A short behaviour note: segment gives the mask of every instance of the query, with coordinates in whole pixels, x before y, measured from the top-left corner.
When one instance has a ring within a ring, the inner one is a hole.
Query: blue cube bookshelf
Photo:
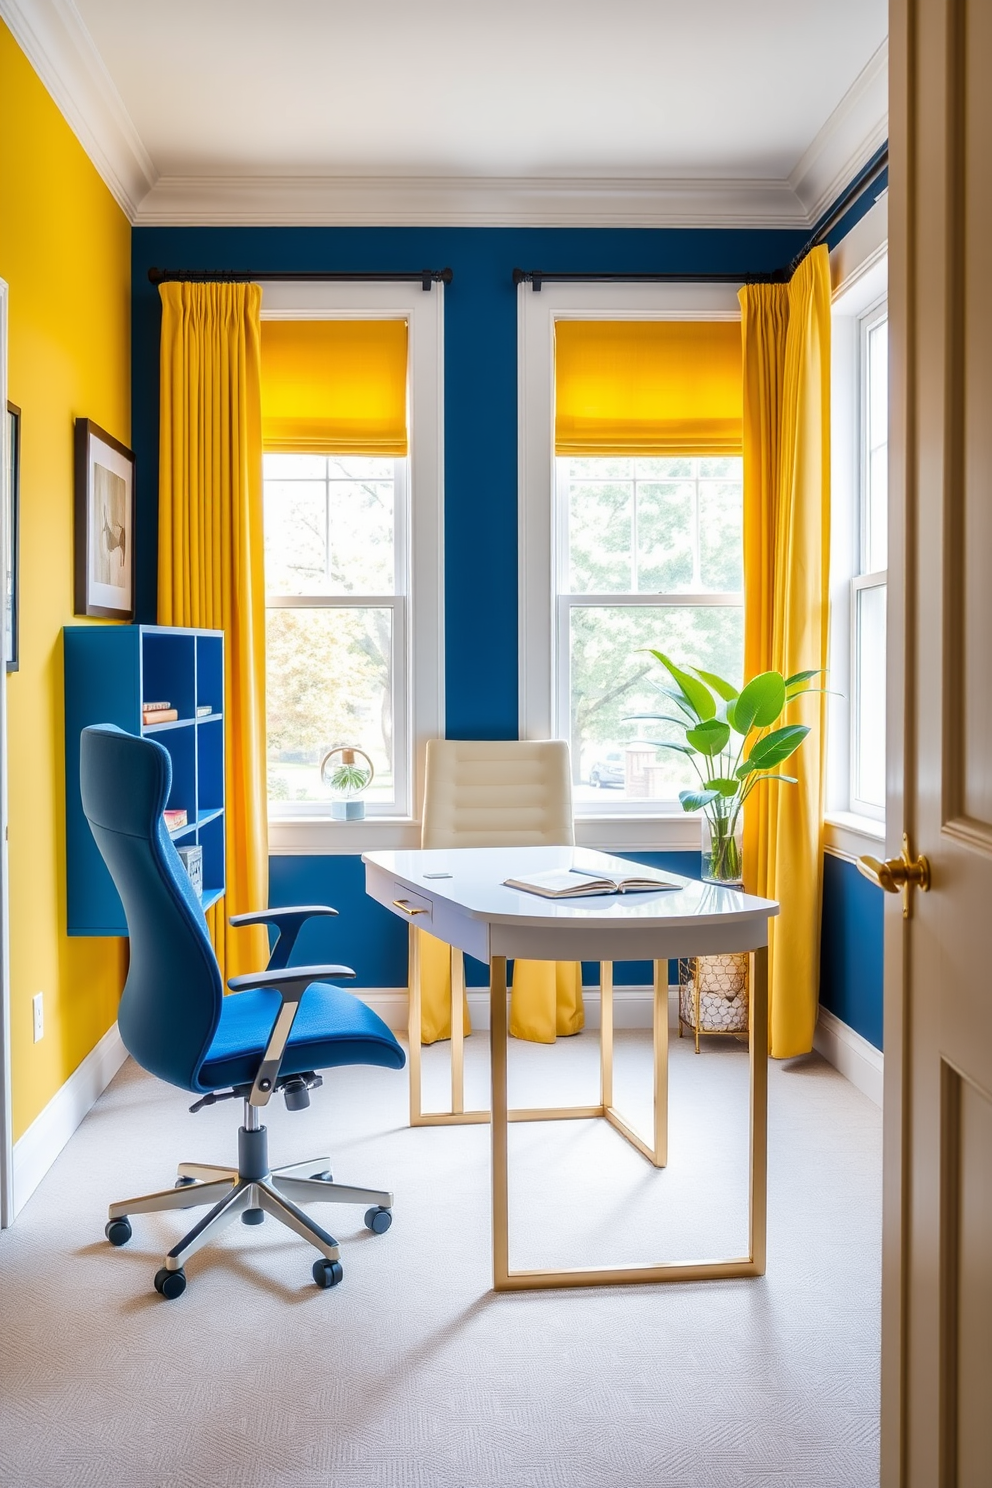
[[[224,664],[222,632],[157,626],[85,626],[64,627],[66,761],[67,934],[84,936],[127,936],[123,907],[82,812],[79,787],[79,737],[84,726],[109,722],[131,733],[154,738],[169,751],[174,776],[167,807],[187,810],[187,825],[169,833],[177,846],[199,844],[203,855],[203,908],[217,902],[225,893],[224,752]],[[142,720],[142,703],[167,701],[180,715],[175,721],[145,726]],[[198,718],[196,708],[210,706],[211,712]]]

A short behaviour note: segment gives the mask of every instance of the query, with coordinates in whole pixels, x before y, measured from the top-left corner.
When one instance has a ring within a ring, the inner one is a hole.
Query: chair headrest
[[[107,830],[144,837],[154,834],[168,799],[172,776],[171,759],[167,750],[154,740],[137,737],[108,723],[83,728],[80,739],[80,789],[84,813],[90,822]]]

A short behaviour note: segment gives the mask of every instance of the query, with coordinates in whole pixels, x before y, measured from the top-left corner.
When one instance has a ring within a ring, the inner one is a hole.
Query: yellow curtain
[[[265,967],[269,949],[264,928],[230,930],[226,915],[267,906],[267,817],[265,775],[265,704],[264,595],[259,367],[261,290],[256,284],[197,283],[160,285],[162,303],[160,419],[158,623],[223,630],[225,636],[226,896],[207,916],[223,975],[228,977]]]
[[[827,247],[818,247],[802,262],[788,285],[753,285],[741,289],[744,390],[744,498],[745,676],[773,669],[790,674],[826,665],[829,539],[829,488],[830,281]],[[821,830],[823,799],[824,698],[816,692],[790,705],[789,720],[809,724],[812,731],[786,768],[799,777],[797,786],[766,783],[757,787],[745,813],[744,865],[748,891],[779,900],[781,915],[770,924],[770,1046],[773,1057],[789,1057],[810,1051],[817,1016],[822,872]]]
[[[338,320],[267,320],[262,323],[262,356],[261,387],[263,447],[266,451],[311,452],[326,454],[361,454],[400,457],[407,455],[407,381],[408,325],[401,319],[364,321]]]
[[[558,455],[596,456],[665,455],[740,455],[742,436],[741,338],[736,322],[626,321],[558,321],[555,326],[555,450]]]
[[[512,969],[509,1029],[511,1036],[533,1042],[552,1043],[559,1037],[578,1033],[585,1026],[580,963],[516,960]],[[450,1011],[451,1003],[450,946],[422,930],[419,935],[421,991],[421,1037],[424,1045],[451,1037]],[[469,1035],[471,1027],[466,996],[463,1006],[464,1032]]]

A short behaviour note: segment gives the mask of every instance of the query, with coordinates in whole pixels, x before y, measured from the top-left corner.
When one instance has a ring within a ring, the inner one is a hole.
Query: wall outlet
[[[32,998],[33,1026],[33,1041],[36,1043],[42,1039],[44,1034],[44,1021],[43,992],[38,991]]]

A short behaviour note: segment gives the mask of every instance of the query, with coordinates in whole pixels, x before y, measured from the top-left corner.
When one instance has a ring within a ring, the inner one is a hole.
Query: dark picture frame
[[[6,405],[7,420],[8,460],[6,495],[5,548],[4,561],[4,653],[6,672],[18,671],[19,665],[19,528],[21,429],[21,408],[8,401]]]
[[[135,456],[132,451],[89,419],[75,419],[74,614],[132,621],[134,617]]]

